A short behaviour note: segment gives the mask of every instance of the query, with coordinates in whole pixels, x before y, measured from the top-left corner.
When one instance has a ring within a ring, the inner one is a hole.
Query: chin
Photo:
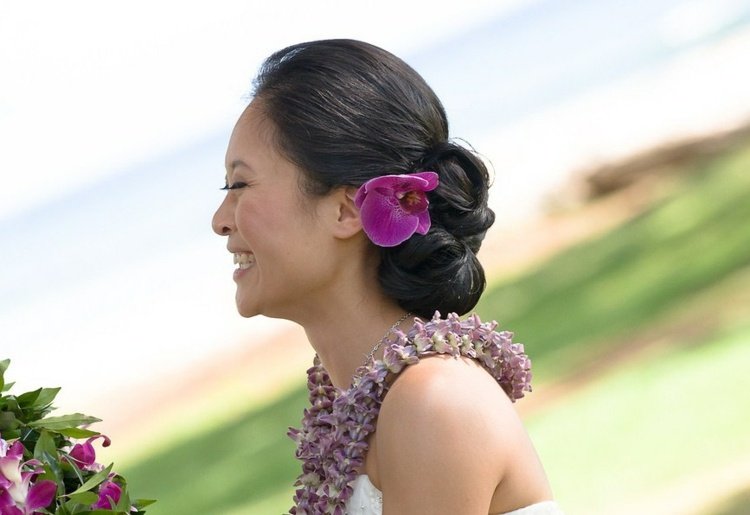
[[[254,305],[248,305],[248,303],[244,302],[239,298],[236,298],[236,304],[237,310],[240,315],[245,318],[251,318],[255,316],[260,314],[260,310]]]
[[[238,307],[238,311],[241,316],[245,318],[251,318],[258,315],[260,314],[256,311],[244,311]]]

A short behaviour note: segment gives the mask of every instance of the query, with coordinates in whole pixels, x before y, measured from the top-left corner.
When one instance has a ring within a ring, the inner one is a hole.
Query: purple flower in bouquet
[[[20,467],[24,449],[23,445],[17,441],[10,445],[0,437],[0,488],[6,488],[12,483],[19,482],[21,479]]]
[[[66,515],[105,511],[117,515],[146,515],[144,508],[155,501],[131,498],[125,479],[112,471],[113,464],[104,467],[96,461],[96,452],[93,445],[97,439],[103,439],[103,447],[110,444],[109,438],[89,429],[89,425],[101,420],[79,413],[57,416],[47,416],[54,408],[52,403],[60,388],[43,388],[17,395],[8,392],[13,383],[6,383],[4,376],[10,361],[0,359],[0,420],[3,424],[3,433],[0,439],[0,515]]]
[[[96,453],[92,442],[102,437],[104,440],[101,446],[107,447],[111,444],[111,440],[106,435],[97,435],[87,439],[83,444],[78,444],[74,445],[69,454],[79,469],[97,472],[103,469],[102,465],[96,463]]]
[[[22,462],[24,449],[23,445],[18,441],[10,445],[0,437],[0,515],[32,515],[38,513],[39,509],[44,508],[52,502],[56,494],[57,486],[55,482],[47,480],[32,482],[44,470],[36,460]]]
[[[381,247],[393,247],[407,240],[416,232],[423,235],[427,233],[431,224],[428,208],[429,204],[426,193],[435,189],[438,184],[438,174],[432,171],[426,171],[417,173],[400,175],[387,175],[374,178],[363,184],[358,190],[354,200],[355,204],[360,210],[363,229],[372,242]]]
[[[96,503],[91,506],[92,509],[106,509],[104,510],[112,509],[116,506],[120,499],[122,491],[121,487],[116,483],[110,479],[107,479],[100,487],[98,493],[99,497]]]

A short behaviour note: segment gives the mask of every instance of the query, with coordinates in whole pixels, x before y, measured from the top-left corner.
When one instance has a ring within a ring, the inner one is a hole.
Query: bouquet
[[[125,479],[112,471],[113,464],[105,467],[96,462],[95,441],[101,440],[104,447],[111,442],[106,436],[86,428],[90,424],[101,420],[78,413],[60,416],[47,416],[54,408],[51,404],[61,388],[40,388],[17,396],[7,393],[14,383],[5,383],[4,374],[11,360],[2,360],[0,364],[0,515],[53,515],[106,514],[143,515],[145,507],[154,502],[150,500],[131,500]]]

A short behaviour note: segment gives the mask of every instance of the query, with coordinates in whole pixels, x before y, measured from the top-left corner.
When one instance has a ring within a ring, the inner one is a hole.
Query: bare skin
[[[377,252],[364,235],[351,188],[337,188],[324,197],[309,197],[300,190],[301,171],[276,151],[268,131],[272,129],[255,100],[244,112],[234,129],[227,152],[227,184],[232,187],[213,218],[214,232],[228,238],[229,252],[252,255],[252,266],[235,274],[237,308],[244,317],[263,315],[291,320],[303,326],[310,342],[337,388],[348,388],[356,369],[404,310],[381,292],[376,276]],[[535,452],[507,396],[488,373],[471,360],[431,356],[401,372],[384,401],[363,471],[384,494],[384,514],[475,514],[502,513],[552,497]]]
[[[436,356],[423,359],[402,372],[385,398],[365,466],[365,472],[384,493],[384,514],[495,514],[509,511],[553,498],[546,477],[534,449],[509,399],[491,376],[471,359]]]

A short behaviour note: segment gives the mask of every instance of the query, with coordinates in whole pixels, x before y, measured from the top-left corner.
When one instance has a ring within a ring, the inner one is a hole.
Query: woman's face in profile
[[[271,124],[257,107],[251,104],[239,119],[231,136],[226,156],[226,183],[228,190],[225,198],[213,217],[213,228],[216,233],[228,237],[227,246],[237,265],[233,278],[237,285],[236,300],[238,311],[246,317],[262,314],[268,316],[296,320],[310,308],[310,302],[321,302],[315,296],[330,278],[332,263],[326,259],[326,248],[332,239],[320,222],[317,211],[318,201],[303,194],[300,188],[300,170],[277,152],[272,142]]]

